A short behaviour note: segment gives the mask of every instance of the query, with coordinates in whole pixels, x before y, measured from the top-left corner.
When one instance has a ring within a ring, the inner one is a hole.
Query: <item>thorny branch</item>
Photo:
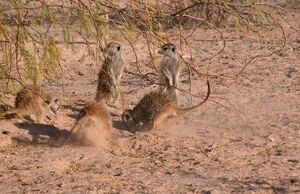
[[[118,39],[128,45],[134,56],[135,74],[148,81],[149,85],[157,83],[150,80],[149,76],[158,74],[155,49],[162,44],[171,41],[180,46],[179,58],[188,71],[181,76],[187,76],[189,87],[189,91],[178,88],[177,89],[194,97],[198,97],[190,92],[193,84],[191,74],[195,72],[198,77],[214,79],[220,77],[236,81],[255,60],[271,56],[281,51],[287,44],[284,24],[286,24],[293,30],[299,34],[299,30],[285,16],[300,11],[283,7],[279,5],[253,0],[244,3],[240,1],[218,0],[188,0],[184,3],[180,0],[164,1],[146,2],[133,0],[124,5],[117,1],[101,0],[69,0],[58,2],[28,0],[24,2],[14,0],[0,1],[0,56],[1,62],[0,77],[4,79],[0,80],[1,92],[6,92],[13,82],[24,84],[29,81],[39,83],[52,76],[57,76],[62,80],[65,72],[59,47],[63,44],[67,45],[73,50],[84,47],[85,51],[84,55],[99,63],[99,48],[103,47],[105,43],[112,39]],[[218,56],[225,51],[227,44],[231,39],[225,36],[226,27],[233,29],[250,36],[255,36],[261,39],[266,39],[264,32],[269,30],[270,27],[280,29],[282,36],[277,38],[282,40],[282,44],[272,49],[267,53],[253,56],[244,63],[242,68],[236,74],[232,71],[232,75],[220,75],[216,72],[209,71],[209,67],[204,70],[203,64],[219,64]],[[199,51],[200,47],[194,48],[191,42],[199,40],[195,32],[205,27],[214,30],[218,35],[216,39],[207,39],[207,41],[223,43],[218,48],[206,58],[199,60],[200,56],[193,55],[193,53]],[[144,73],[142,67],[144,60],[137,49],[137,43],[144,45],[145,51],[150,59],[149,66],[150,72]],[[190,55],[189,59],[184,58],[183,55]],[[60,70],[58,74],[56,69]]]

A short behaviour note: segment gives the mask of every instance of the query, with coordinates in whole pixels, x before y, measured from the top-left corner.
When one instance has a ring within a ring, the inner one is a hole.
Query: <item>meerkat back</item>
[[[174,102],[170,96],[168,94],[157,91],[153,91],[145,95],[140,101],[133,109],[135,119],[136,118],[137,118],[142,121],[148,120],[154,118],[159,117],[159,115],[167,111],[174,106]]]
[[[64,144],[71,144],[87,146],[91,146],[101,148],[106,146],[111,133],[111,119],[109,114],[106,110],[104,105],[96,102],[92,102],[87,105],[82,109],[76,122],[70,133],[70,135],[67,139]]]
[[[21,114],[35,115],[40,118],[42,114],[42,110],[40,106],[41,105],[43,100],[42,95],[42,89],[37,86],[29,86],[26,88],[24,88],[20,90],[17,94],[15,102],[15,108],[19,109]]]
[[[59,99],[49,94],[45,94],[40,87],[36,86],[27,86],[27,87],[20,90],[17,94],[15,101],[15,108],[4,113],[2,114],[6,117],[7,115],[9,119],[14,117],[9,116],[15,114],[22,117],[26,117],[30,118],[31,121],[38,122],[45,122],[47,116],[48,120],[51,116],[56,115],[57,111],[59,107]]]
[[[161,91],[156,91],[146,94],[132,110],[125,110],[122,116],[123,123],[127,126],[128,130],[132,132],[147,130],[150,130],[156,127],[163,120],[168,116],[174,116],[174,112],[177,116],[177,113],[182,116],[191,111],[199,107],[207,101],[210,95],[210,84],[207,79],[207,83],[208,89],[207,94],[204,100],[200,103],[194,106],[187,108],[178,108],[176,102],[173,97],[166,93]],[[141,129],[139,126],[141,122],[143,124]]]
[[[150,130],[154,128],[164,118],[168,115],[175,110],[176,105],[174,99],[166,93],[159,91],[154,91],[145,95],[139,102],[132,110],[125,110],[122,116],[123,121],[129,130],[133,132],[138,131]],[[142,127],[137,126],[142,122]]]

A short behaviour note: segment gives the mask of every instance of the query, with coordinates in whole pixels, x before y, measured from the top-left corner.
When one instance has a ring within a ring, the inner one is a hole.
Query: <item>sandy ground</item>
[[[114,131],[108,147],[103,150],[89,147],[57,146],[62,139],[68,135],[82,104],[94,98],[99,66],[92,62],[80,62],[81,52],[75,54],[62,46],[65,73],[64,84],[63,106],[59,113],[54,125],[41,125],[15,124],[11,121],[0,120],[0,161],[0,191],[6,193],[172,193],[300,193],[300,73],[300,36],[294,32],[287,33],[288,45],[283,51],[266,58],[256,60],[248,66],[236,83],[229,77],[238,72],[245,61],[258,54],[267,53],[270,43],[258,43],[253,39],[237,36],[235,32],[224,29],[224,36],[228,39],[226,49],[209,63],[206,59],[223,46],[219,42],[207,41],[219,35],[212,30],[198,30],[192,35],[191,44],[195,48],[195,56],[198,71],[221,76],[211,78],[212,96],[208,102],[200,108],[188,114],[179,122],[173,121],[150,132],[132,134],[122,130],[118,116],[114,117]],[[126,67],[122,82],[123,98],[119,112],[128,106],[134,105],[146,92],[156,88],[147,86],[146,82],[128,72],[135,72],[134,57],[126,43],[124,51]],[[206,91],[205,78],[199,78],[195,73],[192,77],[192,92],[204,96]],[[44,84],[45,89],[60,93],[62,89],[58,82]],[[182,69],[180,88],[188,89],[186,68]],[[180,103],[183,107],[192,105],[187,94],[180,93]],[[141,69],[146,72],[150,69],[146,67],[147,57],[144,53]],[[7,95],[7,101],[13,105],[13,97]],[[200,100],[193,98],[193,105]],[[299,21],[300,13],[294,19]],[[140,50],[147,50],[140,46]]]

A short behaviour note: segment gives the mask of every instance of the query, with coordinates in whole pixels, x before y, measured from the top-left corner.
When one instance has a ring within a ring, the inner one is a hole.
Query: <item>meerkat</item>
[[[153,91],[145,95],[133,109],[127,109],[123,112],[122,116],[122,120],[124,124],[125,124],[129,131],[133,132],[140,131],[146,131],[150,130],[154,128],[163,120],[168,116],[171,116],[174,112],[179,116],[184,114],[200,106],[207,101],[210,95],[210,84],[208,80],[207,82],[208,90],[205,99],[201,103],[191,107],[187,108],[179,108],[176,103],[173,97],[166,93],[159,90],[157,91]]]
[[[98,102],[94,101],[86,105],[81,111],[78,118],[75,123],[74,127],[71,130],[69,137],[65,141],[62,145],[69,144],[77,144],[87,146],[102,147],[107,144],[107,139],[110,135],[112,126],[110,115],[102,102]]]
[[[180,68],[180,65],[176,56],[176,48],[174,44],[170,43],[166,44],[164,44],[160,49],[158,53],[164,56],[160,64],[160,76],[159,80],[161,87],[160,85],[160,90],[161,90],[167,93],[174,98],[174,99],[177,105],[178,103],[178,96],[176,88],[177,87]]]
[[[105,100],[106,104],[112,107],[115,105],[119,97],[119,90],[118,85],[121,78],[124,67],[124,63],[122,57],[122,51],[121,44],[118,42],[114,41],[108,44],[107,44],[105,50],[104,48],[105,60],[100,71],[98,75],[98,83],[96,95],[95,101],[96,100],[97,102]],[[112,104],[108,101],[111,101],[112,99]]]
[[[25,87],[18,92],[15,101],[15,108],[12,109],[5,112],[0,115],[1,117],[10,118],[15,117],[16,115],[24,118],[28,118],[32,121],[36,121],[40,123],[44,123],[45,122],[52,117],[56,115],[60,105],[60,101],[59,98],[54,96],[50,94],[45,93],[40,87],[31,85],[32,86],[29,86]]]

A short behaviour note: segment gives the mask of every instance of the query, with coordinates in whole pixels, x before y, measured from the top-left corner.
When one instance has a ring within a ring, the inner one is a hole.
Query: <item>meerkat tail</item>
[[[207,88],[208,86],[207,94],[204,100],[200,103],[194,106],[187,108],[177,108],[179,114],[183,114],[188,112],[194,109],[199,107],[205,103],[208,99],[210,95],[211,91],[210,84],[209,80],[207,80]]]

